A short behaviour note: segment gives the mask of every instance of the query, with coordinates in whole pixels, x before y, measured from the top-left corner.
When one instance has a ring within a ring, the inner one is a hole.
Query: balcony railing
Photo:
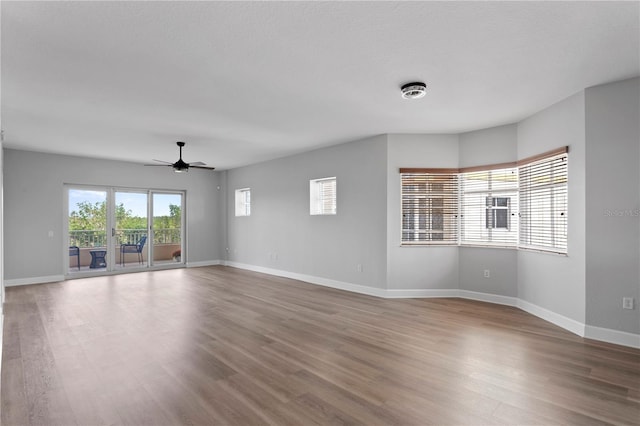
[[[69,233],[69,246],[77,246],[81,248],[102,247],[106,246],[106,230],[71,230]],[[181,240],[181,229],[167,228],[165,229],[155,229],[153,233],[154,237],[154,244],[179,244]],[[147,229],[116,229],[116,245],[123,244],[136,244],[141,238],[147,234]]]

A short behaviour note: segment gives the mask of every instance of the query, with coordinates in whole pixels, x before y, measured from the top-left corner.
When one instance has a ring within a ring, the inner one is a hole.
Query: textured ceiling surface
[[[381,133],[457,133],[515,122],[589,86],[640,75],[639,2],[12,2],[2,1],[1,6],[2,125],[5,147],[143,162],[155,158],[174,161],[177,156],[176,140],[186,140],[185,161],[203,161],[222,170]],[[412,101],[401,99],[399,86],[414,79],[427,82],[427,97]]]

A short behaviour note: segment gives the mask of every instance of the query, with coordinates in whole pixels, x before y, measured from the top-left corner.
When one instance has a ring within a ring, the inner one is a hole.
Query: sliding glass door
[[[115,199],[115,225],[114,229],[116,262],[114,265],[115,269],[128,268],[143,268],[147,266],[149,258],[148,253],[148,194],[147,192],[121,191],[116,191],[114,195]]]
[[[168,193],[152,192],[152,198],[153,218],[152,223],[153,239],[152,243],[153,259],[154,264],[180,263],[184,263],[182,253],[183,249],[182,244],[182,224],[183,198],[181,193]]]
[[[68,248],[69,258],[65,258],[65,269],[69,275],[90,275],[116,271],[133,271],[155,266],[162,267],[180,266],[185,264],[184,243],[184,192],[73,186],[69,185],[66,189],[68,247],[65,244],[65,255]]]
[[[107,203],[108,193],[107,189],[91,188],[69,188],[67,192],[68,220],[67,224],[68,230],[68,273],[76,273],[83,272],[88,273],[103,272],[107,270],[107,266],[110,262],[108,246],[109,242],[107,233],[108,225]]]

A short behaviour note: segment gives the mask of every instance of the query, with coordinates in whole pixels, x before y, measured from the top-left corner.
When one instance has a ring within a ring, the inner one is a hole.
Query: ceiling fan
[[[179,141],[175,143],[178,145],[180,152],[180,156],[179,160],[173,163],[165,161],[153,159],[153,161],[165,164],[145,164],[145,166],[168,166],[173,168],[175,172],[179,173],[184,172],[188,172],[189,168],[193,168],[210,170],[214,170],[214,167],[205,167],[206,163],[200,162],[188,163],[182,160],[182,149],[185,145],[185,142]]]

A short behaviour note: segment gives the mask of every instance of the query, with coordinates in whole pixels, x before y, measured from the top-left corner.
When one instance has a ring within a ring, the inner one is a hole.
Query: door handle
[[[115,237],[115,230],[116,229],[112,228],[112,237]]]

